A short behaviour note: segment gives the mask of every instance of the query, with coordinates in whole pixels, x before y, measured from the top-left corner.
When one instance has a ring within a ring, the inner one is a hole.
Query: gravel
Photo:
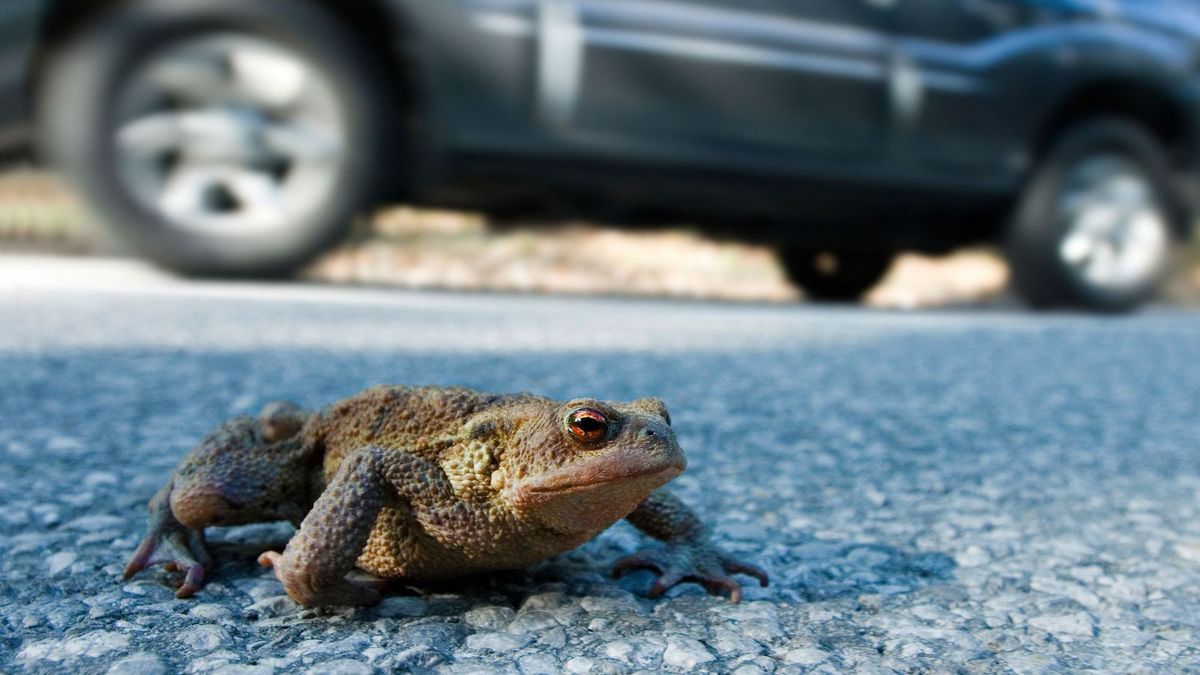
[[[1118,319],[991,312],[906,315],[845,309],[330,291],[319,289],[152,283],[56,290],[0,283],[0,463],[9,479],[0,481],[0,672],[495,672],[886,672],[897,671],[1062,672],[1079,670],[1177,672],[1200,667],[1200,316],[1159,311]],[[123,582],[119,574],[144,527],[144,504],[196,438],[222,419],[282,397],[315,406],[377,382],[460,384],[493,390],[627,399],[652,394],[666,399],[691,466],[674,488],[703,513],[721,545],[767,568],[771,587],[747,586],[740,606],[686,585],[650,601],[648,572],[609,580],[607,566],[645,542],[633,528],[620,523],[593,542],[534,568],[411,590],[370,609],[308,611],[292,603],[254,555],[287,539],[289,526],[274,524],[215,530],[210,539],[217,564],[208,586],[194,600],[178,601],[163,569]]]

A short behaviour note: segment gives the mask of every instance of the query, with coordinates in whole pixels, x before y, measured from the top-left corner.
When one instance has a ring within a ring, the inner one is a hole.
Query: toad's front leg
[[[738,560],[718,548],[710,541],[708,532],[699,519],[682,501],[664,490],[658,490],[644,501],[626,518],[640,530],[663,542],[659,547],[646,549],[616,562],[612,571],[614,578],[634,569],[650,569],[660,575],[650,590],[650,597],[657,597],[674,586],[685,581],[695,581],[712,593],[728,592],[733,603],[741,600],[741,585],[730,575],[743,574],[756,578],[762,587],[768,584],[768,575],[758,567]]]
[[[289,596],[304,606],[358,606],[373,605],[379,601],[379,584],[347,578],[364,550],[376,521],[385,504],[399,500],[410,501],[421,496],[420,491],[441,493],[451,489],[442,470],[432,463],[406,453],[370,446],[356,451],[343,459],[334,477],[317,500],[283,553],[269,551],[260,555],[259,562],[273,569]]]

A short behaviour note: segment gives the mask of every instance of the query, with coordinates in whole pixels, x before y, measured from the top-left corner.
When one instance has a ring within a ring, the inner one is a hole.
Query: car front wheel
[[[1173,186],[1167,157],[1160,143],[1138,125],[1121,119],[1103,119],[1085,123],[1065,135],[1047,154],[1028,185],[1008,230],[1006,248],[1015,290],[1033,306],[1040,308],[1070,307],[1106,311],[1126,311],[1154,296],[1168,268],[1173,244],[1186,222],[1186,210]]]

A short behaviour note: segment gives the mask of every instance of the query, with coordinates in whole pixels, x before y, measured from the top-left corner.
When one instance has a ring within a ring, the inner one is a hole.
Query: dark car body
[[[410,201],[501,210],[584,213],[619,220],[685,218],[751,238],[873,238],[893,245],[938,249],[990,236],[1048,142],[1075,119],[1103,111],[1129,116],[1150,129],[1172,151],[1175,168],[1190,181],[1200,132],[1200,14],[1195,3],[1178,0],[558,0],[364,0],[327,4],[371,44],[405,93],[397,118],[415,124],[417,144],[396,161],[397,186]],[[65,0],[5,0],[0,6],[0,142],[15,150],[28,138],[41,65],[64,34],[81,29],[106,3]]]

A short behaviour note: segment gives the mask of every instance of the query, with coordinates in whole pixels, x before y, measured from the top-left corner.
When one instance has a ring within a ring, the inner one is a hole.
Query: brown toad
[[[734,603],[741,598],[741,586],[728,575],[743,572],[767,584],[765,572],[735,560],[711,544],[705,527],[681,501],[659,488],[681,473],[687,464],[662,401],[648,397],[624,404],[587,399],[558,402],[528,394],[493,395],[460,388],[379,386],[313,413],[287,403],[269,404],[257,418],[236,417],[209,434],[184,458],[171,479],[150,501],[148,531],[125,571],[126,578],[159,562],[187,573],[176,595],[187,598],[200,588],[211,562],[204,545],[204,527],[287,519],[300,526],[283,553],[265,552],[258,561],[273,568],[289,595],[303,605],[362,605],[376,603],[385,578],[419,582],[490,570],[522,568],[580,545],[623,517],[664,544],[616,562],[614,576],[635,568],[654,569],[659,575],[650,592],[653,598],[684,580],[696,581],[712,592],[728,591]],[[347,576],[355,567],[377,576],[377,581]]]

